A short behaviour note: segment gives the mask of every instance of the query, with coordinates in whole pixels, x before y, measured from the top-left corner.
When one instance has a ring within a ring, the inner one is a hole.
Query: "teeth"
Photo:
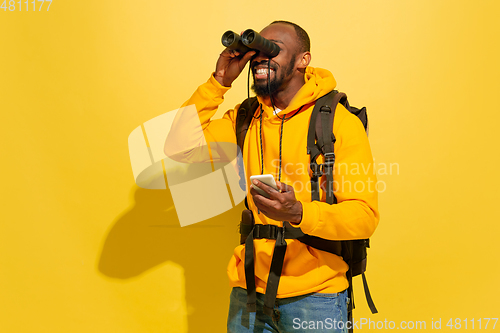
[[[260,68],[256,70],[256,73],[260,75],[267,75],[268,73],[268,69],[266,68]],[[272,68],[271,71],[274,71]]]

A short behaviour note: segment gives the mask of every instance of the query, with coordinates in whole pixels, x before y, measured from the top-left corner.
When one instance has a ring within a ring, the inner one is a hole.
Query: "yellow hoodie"
[[[333,131],[336,141],[334,148],[335,156],[334,190],[338,203],[333,205],[325,203],[325,192],[321,191],[322,202],[311,202],[309,156],[306,151],[309,120],[316,100],[335,88],[336,83],[332,74],[325,69],[306,67],[305,83],[293,98],[288,107],[277,114],[281,117],[295,115],[284,123],[282,137],[281,182],[293,186],[297,200],[302,203],[303,215],[301,223],[297,225],[304,233],[332,240],[342,240],[370,238],[380,219],[377,206],[376,180],[371,152],[365,131],[359,119],[340,105],[336,108]],[[296,240],[286,239],[288,244],[278,291],[277,298],[297,296],[313,292],[330,293],[340,292],[349,286],[345,275],[348,267],[341,257],[308,246]],[[211,76],[207,82],[200,86],[184,106],[195,104],[207,142],[231,142],[236,144],[235,131],[235,121],[238,107],[225,113],[222,119],[210,120],[223,100],[223,96],[230,88],[222,86]],[[271,173],[278,179],[281,119],[274,115],[272,106],[266,104],[259,98],[263,111],[262,139],[264,162],[264,174]],[[247,133],[243,153],[248,191],[249,176],[261,174],[260,137],[259,132],[260,120],[254,119]],[[255,258],[256,292],[265,293],[275,240],[258,239],[254,240]],[[246,287],[244,268],[244,244],[236,247],[227,269],[231,287]],[[249,194],[248,203],[257,223],[283,226],[282,222],[270,219],[258,212]],[[318,164],[323,162],[322,154],[318,159]],[[323,177],[321,185],[327,180]],[[301,112],[295,112],[302,106]]]

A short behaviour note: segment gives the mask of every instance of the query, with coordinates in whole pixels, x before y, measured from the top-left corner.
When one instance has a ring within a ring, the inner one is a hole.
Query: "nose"
[[[270,57],[263,52],[258,50],[254,50],[257,52],[253,57],[253,59],[252,63],[256,63],[255,62],[259,63],[263,61],[267,61],[266,62],[270,60]]]

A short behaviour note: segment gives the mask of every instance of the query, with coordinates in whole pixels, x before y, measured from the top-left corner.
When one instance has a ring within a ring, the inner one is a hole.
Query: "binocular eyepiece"
[[[251,29],[248,29],[243,32],[241,36],[232,31],[229,30],[224,33],[221,40],[223,45],[228,48],[237,51],[242,54],[247,52],[251,50],[259,51],[263,53],[267,56],[271,58],[276,56],[279,54],[280,50],[279,46],[276,44],[263,37],[257,32]]]

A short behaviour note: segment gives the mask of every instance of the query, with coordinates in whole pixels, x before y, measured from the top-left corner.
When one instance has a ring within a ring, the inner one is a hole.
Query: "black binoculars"
[[[251,29],[248,29],[243,32],[241,36],[232,31],[229,30],[224,33],[221,40],[223,45],[228,48],[237,51],[241,54],[243,54],[249,51],[253,50],[264,53],[267,56],[271,58],[276,56],[279,54],[280,50],[279,46],[276,44],[263,37],[257,32]]]

